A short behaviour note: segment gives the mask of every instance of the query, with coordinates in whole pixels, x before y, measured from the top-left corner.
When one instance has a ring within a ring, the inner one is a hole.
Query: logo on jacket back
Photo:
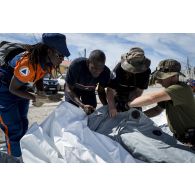
[[[21,76],[28,76],[30,73],[30,71],[28,67],[21,67],[19,71]]]

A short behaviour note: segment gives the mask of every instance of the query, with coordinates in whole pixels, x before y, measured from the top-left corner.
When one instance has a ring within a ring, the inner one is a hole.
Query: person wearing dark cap
[[[43,33],[42,36],[42,42],[49,47],[53,49],[57,52],[62,56],[65,57],[69,57],[70,55],[70,53],[67,47],[66,42],[66,36],[62,34],[58,33]]]
[[[156,92],[149,93],[141,96],[128,103],[129,107],[145,106],[157,103],[157,106],[143,112],[149,117],[153,117],[159,115],[165,108],[169,128],[178,140],[186,144],[195,145],[195,103],[192,90],[190,86],[183,82],[179,82],[179,76],[185,76],[181,71],[181,65],[178,61],[171,59],[167,59],[160,62],[156,70],[152,74],[152,83],[157,82],[161,84],[164,88]]]
[[[119,111],[120,112],[126,111],[129,109],[127,105],[128,101],[132,101],[135,98],[139,96],[143,93],[143,90],[148,88],[148,85],[151,71],[149,67],[150,67],[150,60],[145,57],[144,50],[138,47],[133,47],[135,48],[131,48],[129,52],[122,55],[121,60],[116,66],[113,71],[113,77],[110,81],[109,86],[107,89],[107,98],[108,104],[109,114],[111,117],[115,117]]]
[[[32,100],[34,106],[41,106],[43,103],[53,101],[60,101],[61,99],[43,95],[43,86],[39,83],[46,74],[52,74],[52,70],[58,68],[65,56],[68,57],[70,54],[66,45],[66,39],[65,35],[60,34],[56,33],[51,34],[49,33],[44,33],[42,36],[42,41],[34,45],[29,45],[20,53],[14,56],[2,66],[0,66],[0,128],[4,131],[7,143],[8,154],[12,155],[16,157],[21,157],[20,140],[26,132],[28,128],[28,120],[27,116],[29,108],[29,100]],[[38,94],[31,93],[27,91],[27,86],[29,82],[38,86],[39,92]],[[4,46],[10,43],[4,42]]]
[[[109,68],[105,65],[106,57],[103,51],[99,50],[94,50],[90,53],[89,58],[78,58],[73,61],[72,62],[69,67],[69,69],[66,76],[65,95],[65,100],[70,103],[71,103],[76,106],[80,107],[88,114],[92,113],[95,109],[97,105],[96,95],[95,92],[97,85],[98,84],[100,88],[104,91],[107,86],[110,78],[110,72]],[[98,94],[100,98],[100,101],[103,101],[100,95]]]

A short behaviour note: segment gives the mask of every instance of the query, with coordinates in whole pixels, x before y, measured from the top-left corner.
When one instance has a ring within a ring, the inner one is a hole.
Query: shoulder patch
[[[19,70],[19,72],[21,76],[25,76],[25,77],[29,75],[30,73],[30,71],[28,67],[26,66],[22,66]]]

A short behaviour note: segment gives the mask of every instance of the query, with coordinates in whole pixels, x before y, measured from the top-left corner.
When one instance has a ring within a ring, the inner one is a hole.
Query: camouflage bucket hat
[[[181,65],[178,61],[171,59],[168,59],[161,61],[158,66],[156,70],[156,71],[153,72],[154,77],[157,79],[166,79],[168,78],[176,75],[180,75],[185,77],[185,76],[181,71]]]
[[[121,58],[121,66],[123,69],[124,70],[131,73],[140,73],[145,71],[149,68],[150,64],[150,60],[145,57],[144,52],[141,48],[135,47],[133,48],[131,48],[129,52],[122,55]]]

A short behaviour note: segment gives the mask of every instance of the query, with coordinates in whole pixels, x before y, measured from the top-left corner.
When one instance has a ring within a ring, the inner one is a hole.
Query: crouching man
[[[153,74],[152,78],[159,83],[165,88],[162,90],[141,96],[128,103],[129,107],[137,107],[146,106],[152,104],[157,103],[157,106],[145,111],[145,114],[149,117],[153,117],[159,115],[165,108],[169,128],[177,139],[181,142],[190,145],[195,146],[195,103],[191,87],[184,83],[179,81],[179,75],[184,76],[181,72],[181,64],[177,61],[172,59],[168,59],[160,62],[156,70]]]
[[[98,93],[100,101],[101,101],[104,105],[106,100],[102,98],[101,93],[105,93],[105,88],[107,87],[110,77],[110,72],[109,68],[105,65],[106,57],[103,51],[99,50],[95,50],[90,53],[90,54],[89,58],[78,58],[73,61],[70,66],[66,76],[65,95],[65,100],[70,103],[78,107],[80,107],[87,113],[85,114],[90,114],[96,109],[97,103],[95,91],[97,86],[97,84],[99,84],[99,88],[101,88],[101,92],[100,94],[98,89]]]
[[[144,51],[140,48],[136,47],[132,48],[131,48],[129,52],[122,55],[121,60],[116,66],[113,71],[112,77],[109,83],[109,87],[107,89],[107,98],[108,102],[109,114],[111,117],[115,117],[117,114],[117,112],[121,112],[126,111],[129,109],[127,104],[129,100],[130,101],[131,101],[142,94],[144,89],[147,89],[148,87],[149,80],[151,71],[149,67],[150,67],[150,63],[151,63],[149,59],[145,57]]]

